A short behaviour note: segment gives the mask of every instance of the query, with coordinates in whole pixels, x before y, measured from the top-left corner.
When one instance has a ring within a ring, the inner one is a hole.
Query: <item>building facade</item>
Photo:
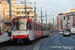
[[[10,19],[9,14],[10,14],[9,11],[9,5],[7,1],[6,0],[2,0],[2,2],[0,4],[0,15],[2,15],[2,18],[3,22],[9,22]],[[16,15],[16,9],[17,11],[16,5],[14,0],[13,0],[10,2],[15,4],[11,4],[11,6],[12,10],[11,8],[12,13],[11,11],[12,15],[11,13],[12,17],[10,18],[14,18]]]
[[[67,12],[58,14],[57,19],[57,26],[58,30],[70,30],[71,28],[75,28],[75,13],[74,9],[70,10],[73,12]]]
[[[12,14],[12,18],[19,17],[25,17],[25,5],[16,5],[16,1],[15,0],[11,0],[11,4],[12,2],[11,7],[11,12],[12,10],[11,14],[12,12],[11,16]],[[2,20],[5,22],[9,22],[10,19],[9,14],[10,14],[9,11],[9,3],[5,0],[0,0],[0,15],[2,15]],[[35,10],[30,6],[32,5],[26,5],[26,13],[27,11],[26,17],[31,18],[34,20],[35,18]],[[36,14],[36,18],[37,20],[35,21],[39,22]]]
[[[10,21],[10,17],[9,8],[9,2],[8,4],[7,0],[0,0],[0,23],[1,31],[4,32],[6,24],[7,23],[11,22]],[[25,17],[25,5],[16,5],[16,0],[11,0],[11,19],[17,17]],[[26,13],[27,11],[26,17],[31,18],[34,20],[35,18],[35,11],[32,7],[31,5],[26,5]],[[36,21],[39,22],[37,15],[36,16],[37,21],[36,19]]]
[[[57,19],[57,26],[58,30],[63,30],[63,20],[62,19],[63,13],[59,13],[61,14],[58,14]]]

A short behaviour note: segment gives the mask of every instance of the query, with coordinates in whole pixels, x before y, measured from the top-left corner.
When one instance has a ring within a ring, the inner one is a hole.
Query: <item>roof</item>
[[[63,15],[63,13],[59,13],[61,14],[57,14],[59,15]]]

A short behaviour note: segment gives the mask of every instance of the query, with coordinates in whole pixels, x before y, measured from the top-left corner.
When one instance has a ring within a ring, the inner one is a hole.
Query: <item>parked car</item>
[[[59,35],[64,33],[61,29],[59,32]]]
[[[75,35],[75,28],[72,28],[70,29],[71,35]]]
[[[71,36],[70,31],[64,31],[63,37],[64,36]]]

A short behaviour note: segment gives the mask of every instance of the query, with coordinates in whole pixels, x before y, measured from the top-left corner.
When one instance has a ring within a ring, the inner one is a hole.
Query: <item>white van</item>
[[[75,34],[75,28],[71,28],[70,32],[72,33],[70,34]]]

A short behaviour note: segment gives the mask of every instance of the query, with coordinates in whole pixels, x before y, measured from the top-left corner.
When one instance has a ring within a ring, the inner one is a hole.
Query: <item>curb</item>
[[[34,50],[39,50],[40,45],[43,41],[47,39],[49,37],[45,38],[37,43],[33,49]]]

